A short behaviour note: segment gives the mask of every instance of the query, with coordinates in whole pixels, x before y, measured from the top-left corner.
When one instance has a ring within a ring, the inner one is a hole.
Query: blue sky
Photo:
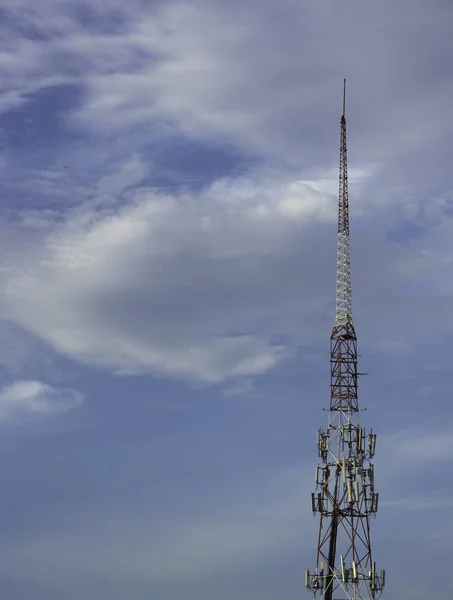
[[[453,530],[450,472],[453,453],[450,393],[453,273],[452,96],[453,5],[445,0],[366,3],[357,1],[143,1],[3,0],[0,10],[0,434],[2,489],[0,502],[0,587],[9,600],[160,598],[164,600],[269,600],[306,597],[303,571],[314,566],[317,525],[309,504],[317,458],[314,432],[328,421],[321,409],[329,404],[329,340],[334,314],[336,218],[339,130],[343,76],[348,78],[348,125],[354,318],[359,339],[361,385],[364,427],[377,431],[376,477],[381,511],[371,527],[377,567],[387,569],[387,600],[441,600],[453,591],[448,562]]]

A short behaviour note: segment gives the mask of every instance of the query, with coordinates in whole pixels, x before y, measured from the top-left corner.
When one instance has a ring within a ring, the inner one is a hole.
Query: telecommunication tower
[[[345,104],[346,80],[344,80],[343,101],[341,124],[337,255],[336,312],[334,327],[330,338],[331,392],[328,426],[326,430],[320,429],[317,436],[319,456],[322,462],[316,469],[316,492],[311,494],[312,511],[320,515],[316,568],[314,572],[306,571],[306,587],[313,592],[314,600],[367,600],[379,598],[385,584],[385,571],[377,572],[372,556],[370,533],[370,519],[376,515],[379,496],[374,487],[374,467],[372,462],[376,444],[376,436],[372,431],[367,434],[360,424],[358,397],[357,340],[352,317],[348,188]]]

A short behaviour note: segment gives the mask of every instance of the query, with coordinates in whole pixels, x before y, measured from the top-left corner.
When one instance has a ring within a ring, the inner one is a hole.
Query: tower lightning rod
[[[344,80],[343,103],[343,115],[341,116],[345,117],[345,108],[346,90],[346,77]]]

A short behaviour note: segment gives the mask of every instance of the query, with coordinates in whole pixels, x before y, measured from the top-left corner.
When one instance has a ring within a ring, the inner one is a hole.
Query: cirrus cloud
[[[333,223],[335,216],[335,200],[303,182],[268,180],[258,183],[249,178],[234,182],[220,179],[198,197],[189,194],[163,195],[146,188],[136,192],[134,201],[113,207],[98,198],[72,212],[63,224],[41,222],[43,233],[33,252],[4,263],[3,302],[4,315],[11,321],[47,342],[57,350],[84,363],[106,367],[122,374],[151,372],[204,382],[219,382],[225,379],[258,375],[272,369],[290,350],[280,336],[289,333],[279,328],[263,334],[263,325],[277,314],[283,299],[291,306],[294,302],[284,289],[302,283],[293,280],[290,263],[299,243],[310,244],[312,223]],[[281,279],[278,287],[273,284],[277,275]]]
[[[0,390],[0,420],[8,420],[12,418],[18,418],[31,415],[40,416],[45,416],[61,414],[76,408],[83,402],[84,397],[82,393],[73,389],[58,389],[39,381],[33,380],[28,381],[17,381],[6,386]]]

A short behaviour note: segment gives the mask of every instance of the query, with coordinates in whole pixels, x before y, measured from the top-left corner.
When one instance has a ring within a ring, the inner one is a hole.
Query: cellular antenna
[[[357,339],[352,317],[349,218],[345,103],[346,79],[343,94],[343,110],[341,125],[337,245],[336,306],[335,320],[330,340],[330,403],[328,428],[318,430],[318,452],[321,462],[316,471],[316,492],[311,494],[311,505],[313,513],[319,513],[320,517],[316,565],[314,572],[306,571],[305,583],[315,599],[324,600],[375,600],[379,598],[385,584],[385,571],[377,572],[372,556],[370,532],[371,516],[375,516],[378,509],[379,494],[375,491],[373,458],[375,453],[376,435],[371,431],[367,434],[360,424],[358,396]]]

